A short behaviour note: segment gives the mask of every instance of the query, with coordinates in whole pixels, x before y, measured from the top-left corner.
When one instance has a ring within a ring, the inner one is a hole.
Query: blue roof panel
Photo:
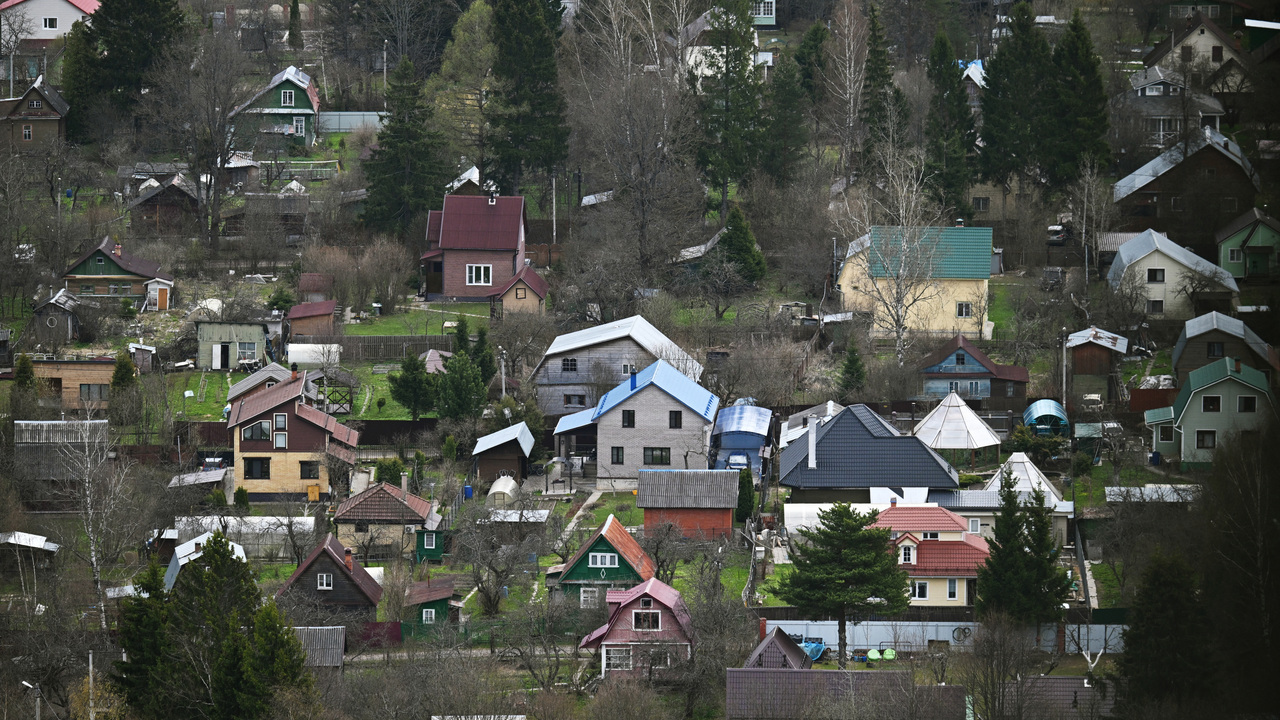
[[[1029,425],[1034,425],[1039,418],[1045,416],[1050,416],[1055,417],[1065,423],[1068,419],[1064,409],[1057,401],[1050,399],[1042,399],[1034,402],[1023,412],[1023,423]]]
[[[772,414],[768,409],[757,406],[743,405],[734,405],[723,408],[718,414],[713,435],[731,432],[739,432],[755,434],[764,437],[768,436]]]
[[[659,360],[638,373],[632,378],[627,379],[601,397],[592,415],[593,421],[651,384],[656,386],[678,401],[685,405],[709,422],[714,420],[719,402],[718,398],[663,360]]]

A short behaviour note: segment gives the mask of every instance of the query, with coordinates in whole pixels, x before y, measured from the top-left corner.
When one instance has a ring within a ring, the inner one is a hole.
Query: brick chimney
[[[1238,358],[1234,358],[1234,372],[1237,374],[1241,373],[1241,360]]]
[[[409,474],[406,472],[402,472],[400,475],[400,488],[403,493],[408,494],[408,484]]]
[[[351,548],[344,548],[345,553],[344,561],[346,568],[350,571],[354,571],[353,562],[353,554]]]
[[[767,622],[765,618],[761,617],[759,620],[759,640],[763,641],[767,634]]]
[[[890,506],[892,507],[896,507],[897,502],[897,498],[896,497],[892,497],[890,502]]]
[[[296,381],[298,378],[298,366],[296,362],[291,364],[291,369],[292,373],[291,377],[291,381]]]

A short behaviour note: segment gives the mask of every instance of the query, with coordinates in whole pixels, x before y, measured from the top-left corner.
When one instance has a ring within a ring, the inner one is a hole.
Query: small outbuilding
[[[337,303],[335,299],[326,301],[308,302],[295,305],[291,308],[287,316],[290,326],[290,336],[302,335],[306,336],[325,335],[333,335],[335,331],[335,322],[334,315]]]
[[[499,476],[493,483],[486,496],[485,505],[491,507],[505,507],[514,503],[520,492],[519,485],[513,477],[507,476]]]
[[[1125,337],[1092,326],[1068,336],[1066,346],[1070,353],[1071,372],[1072,402],[1077,402],[1085,394],[1097,394],[1114,401],[1119,395],[1120,380],[1115,375],[1114,371],[1120,358],[1127,352],[1129,344]]]
[[[1023,423],[1032,427],[1037,435],[1054,435],[1067,436],[1069,432],[1069,424],[1067,415],[1061,404],[1051,399],[1041,399],[1032,403],[1023,413]]]
[[[715,469],[729,469],[730,462],[737,470],[740,457],[745,455],[751,469],[757,476],[761,473],[762,454],[768,446],[772,417],[771,410],[754,405],[736,404],[720,409],[712,433],[712,447],[716,450]]]
[[[473,471],[478,487],[486,487],[500,478],[509,478],[517,484],[525,479],[527,473],[528,459],[534,447],[535,441],[527,425],[523,421],[519,423],[482,437],[477,440],[472,452]]]
[[[644,510],[644,524],[646,532],[653,533],[663,524],[670,523],[679,528],[686,538],[711,539],[729,536],[733,530],[733,515],[738,503],[739,472],[732,470],[640,470],[637,487],[636,506]]]
[[[67,289],[61,288],[48,298],[35,306],[30,327],[36,344],[44,348],[55,349],[79,339],[80,323],[77,311],[81,301]]]
[[[805,670],[812,667],[813,659],[785,632],[778,626],[766,634],[742,666],[746,668],[788,668],[798,670]]]

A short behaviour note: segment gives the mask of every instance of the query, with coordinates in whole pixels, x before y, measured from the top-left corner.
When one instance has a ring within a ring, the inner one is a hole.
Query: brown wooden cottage
[[[1173,350],[1172,363],[1180,387],[1186,384],[1192,371],[1225,358],[1235,358],[1242,364],[1262,372],[1274,389],[1280,381],[1280,353],[1263,340],[1240,319],[1230,317],[1217,312],[1211,312],[1187,321]]]
[[[1070,354],[1071,393],[1068,403],[1073,408],[1085,394],[1097,394],[1107,401],[1119,399],[1119,380],[1115,375],[1115,369],[1128,348],[1128,340],[1122,336],[1092,326],[1068,336],[1066,346]]]
[[[488,487],[500,477],[510,477],[517,483],[523,481],[527,473],[529,456],[535,444],[535,440],[524,421],[517,424],[482,437],[478,438],[472,452],[474,475],[477,486],[481,492],[487,492]]]
[[[287,318],[289,322],[291,336],[298,335],[310,336],[315,335],[333,335],[335,331],[335,319],[334,314],[337,302],[333,300],[309,302],[294,305],[289,311]]]
[[[62,275],[64,288],[83,301],[97,298],[119,303],[121,299],[129,299],[138,310],[168,310],[173,303],[174,277],[160,270],[160,264],[125,252],[122,245],[113,241],[108,237],[71,263]],[[106,309],[118,310],[118,306]]]
[[[355,558],[351,549],[343,546],[333,534],[329,534],[323,543],[315,548],[275,595],[279,599],[287,598],[296,603],[318,605],[334,611],[349,620],[373,622],[377,620],[377,607],[382,595],[382,587]]]
[[[432,503],[399,487],[386,483],[379,483],[341,502],[335,513],[334,521],[338,529],[338,539],[365,557],[399,557],[420,547],[430,550],[439,547],[442,517],[433,510]]]
[[[47,150],[51,145],[65,138],[66,118],[69,106],[64,98],[40,76],[28,90],[19,97],[0,101],[0,130],[11,151],[21,153]]]
[[[137,236],[189,235],[196,230],[200,203],[195,183],[179,173],[155,184],[145,183],[140,189],[140,194],[127,208],[130,213],[130,231]]]

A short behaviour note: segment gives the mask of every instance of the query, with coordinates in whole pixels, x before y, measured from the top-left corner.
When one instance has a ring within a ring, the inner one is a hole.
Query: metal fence
[[[370,127],[376,130],[380,127],[386,114],[382,112],[369,112],[350,111],[346,112],[322,112],[318,114],[318,128],[321,133],[341,133],[350,132],[362,127]]]

